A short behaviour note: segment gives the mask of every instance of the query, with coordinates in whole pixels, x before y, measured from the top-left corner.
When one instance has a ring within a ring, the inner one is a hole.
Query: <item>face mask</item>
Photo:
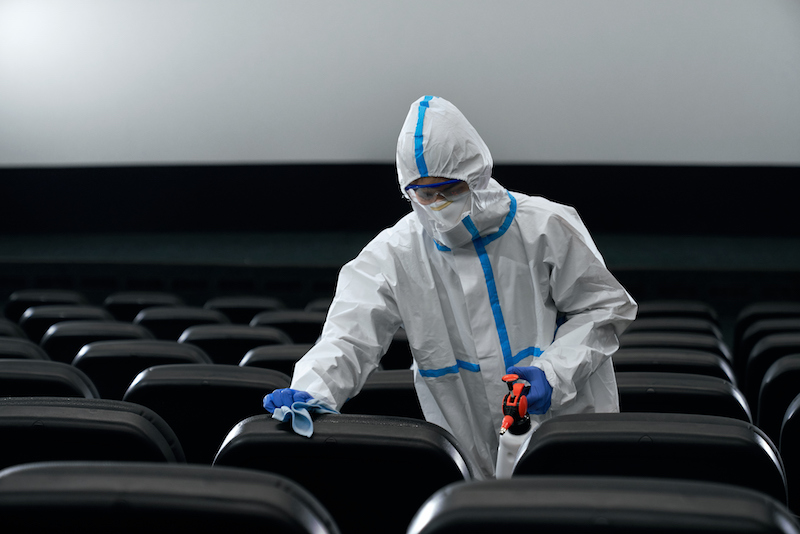
[[[460,223],[464,215],[469,211],[471,194],[465,194],[453,201],[443,199],[424,206],[425,212],[433,223],[438,231],[444,232],[453,228]]]

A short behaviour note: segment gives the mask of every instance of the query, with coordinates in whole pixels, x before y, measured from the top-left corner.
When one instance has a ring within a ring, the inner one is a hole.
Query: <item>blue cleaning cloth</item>
[[[285,422],[291,418],[292,428],[296,433],[305,437],[311,437],[313,433],[313,423],[311,413],[339,413],[324,403],[316,399],[309,399],[311,400],[294,402],[291,407],[283,406],[276,408],[273,413],[272,418]]]

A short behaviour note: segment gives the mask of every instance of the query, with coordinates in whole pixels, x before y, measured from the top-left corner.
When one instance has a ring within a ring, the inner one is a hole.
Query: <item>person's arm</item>
[[[387,350],[395,333],[402,324],[393,293],[396,283],[394,259],[387,248],[373,244],[369,246],[355,259],[344,266],[340,272],[335,296],[329,309],[320,340],[315,345],[295,366],[291,385],[292,389],[305,392],[339,410],[347,399],[354,397],[361,389],[369,375],[377,368],[381,357]]]
[[[637,304],[608,270],[582,222],[572,208],[564,208],[567,216],[553,216],[549,222],[547,236],[549,253],[546,261],[550,263],[550,282],[551,296],[558,310],[565,315],[566,321],[558,328],[554,341],[533,364],[544,372],[548,383],[552,386],[551,409],[557,409],[572,402],[588,379],[619,347],[618,337],[636,316]]]

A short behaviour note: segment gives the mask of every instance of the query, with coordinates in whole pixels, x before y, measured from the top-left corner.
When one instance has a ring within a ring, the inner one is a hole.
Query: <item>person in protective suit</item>
[[[313,398],[337,410],[360,391],[368,376],[375,370],[398,328],[405,327],[413,358],[415,386],[426,420],[449,430],[480,470],[479,477],[494,477],[503,397],[508,391],[501,377],[515,372],[532,384],[527,397],[532,417],[541,421],[562,414],[619,411],[618,394],[611,356],[619,347],[618,337],[635,317],[638,305],[610,272],[576,211],[570,207],[505,189],[492,178],[492,156],[479,134],[455,106],[443,98],[426,96],[413,103],[399,135],[396,162],[400,188],[414,210],[374,238],[356,257],[342,268],[320,339],[296,365],[290,387],[265,396],[264,404],[268,411]]]

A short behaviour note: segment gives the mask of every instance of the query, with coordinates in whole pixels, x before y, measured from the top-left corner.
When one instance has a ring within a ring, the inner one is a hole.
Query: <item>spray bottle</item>
[[[496,468],[496,479],[511,478],[513,470],[521,455],[526,449],[534,430],[538,427],[538,423],[533,423],[527,411],[527,399],[523,392],[526,384],[515,374],[508,374],[503,377],[503,381],[508,385],[509,393],[503,398],[503,409],[504,417],[500,429],[499,444]]]

